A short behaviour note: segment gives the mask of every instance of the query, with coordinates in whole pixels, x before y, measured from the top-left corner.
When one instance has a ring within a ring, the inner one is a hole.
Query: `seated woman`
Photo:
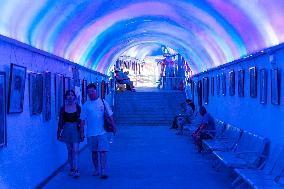
[[[195,115],[194,114],[195,106],[193,102],[191,100],[187,99],[186,102],[182,103],[181,104],[182,109],[182,113],[176,116],[175,116],[171,129],[178,129],[179,131],[178,130],[177,134],[182,136],[185,123],[189,123],[190,124],[194,118]]]
[[[200,118],[198,125],[198,127],[194,133],[192,133],[192,136],[193,140],[197,147],[198,152],[201,152],[203,149],[202,144],[202,140],[205,139],[211,139],[215,136],[216,132],[215,122],[212,116],[208,113],[207,112],[204,106],[201,106],[199,110]]]
[[[115,70],[115,78],[117,83],[120,84],[126,84],[126,89],[130,91],[132,91],[131,88],[130,84],[130,80],[128,76],[121,71]]]

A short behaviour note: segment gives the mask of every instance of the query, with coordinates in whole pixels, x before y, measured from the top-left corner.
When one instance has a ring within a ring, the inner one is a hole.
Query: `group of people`
[[[110,146],[109,139],[108,135],[104,128],[104,113],[108,114],[113,125],[112,111],[108,103],[97,96],[96,86],[94,83],[90,83],[87,87],[87,92],[89,99],[83,104],[82,109],[77,103],[75,91],[71,90],[66,91],[65,96],[65,105],[61,108],[59,117],[57,135],[57,139],[65,143],[67,148],[68,154],[68,161],[70,168],[69,175],[75,178],[81,177],[78,169],[79,149],[79,143],[84,141],[85,135],[86,132],[87,144],[91,152],[92,160],[94,166],[94,170],[93,175],[98,176],[102,179],[108,178],[106,171],[106,155],[109,150]],[[115,134],[116,128],[114,127],[113,133]]]
[[[117,84],[125,84],[126,86],[126,90],[129,91],[134,92],[134,90],[135,92],[134,87],[131,82],[129,76],[128,78],[127,74],[122,71],[116,70],[115,69],[115,74],[114,78],[115,78]]]
[[[190,125],[188,126],[194,128],[194,132],[191,135],[192,138],[197,147],[197,151],[200,152],[203,150],[202,145],[202,140],[207,139],[213,138],[216,134],[216,131],[215,122],[212,116],[209,114],[204,106],[200,106],[198,112],[195,112],[195,106],[193,102],[191,100],[187,99],[184,103],[181,104],[181,112],[179,115],[175,116],[172,125],[170,129],[177,129],[177,135],[182,135],[185,129],[191,129],[187,127],[186,128],[185,124]]]

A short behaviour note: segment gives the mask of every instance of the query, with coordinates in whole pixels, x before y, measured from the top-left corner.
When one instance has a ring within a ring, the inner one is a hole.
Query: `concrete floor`
[[[217,172],[211,167],[211,163],[209,159],[202,155],[197,153],[194,145],[188,136],[177,136],[174,131],[162,126],[157,127],[145,126],[135,126],[131,127],[121,126],[117,134],[114,138],[111,150],[108,154],[108,172],[109,178],[106,180],[102,180],[98,177],[92,176],[93,167],[91,162],[90,151],[87,149],[80,153],[80,170],[81,176],[78,180],[68,176],[69,167],[66,167],[43,188],[50,189],[60,188],[67,189],[86,189],[90,188],[107,189],[194,189],[229,189],[232,181],[228,173],[222,172]]]

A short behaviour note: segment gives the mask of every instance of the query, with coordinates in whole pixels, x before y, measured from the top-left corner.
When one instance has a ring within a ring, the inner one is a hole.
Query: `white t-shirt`
[[[86,136],[95,136],[104,134],[106,132],[104,129],[104,106],[102,101],[101,98],[99,98],[97,99],[92,101],[90,100],[86,101],[84,105],[82,106],[81,117],[82,120],[85,120],[86,128]],[[108,103],[104,100],[106,111],[107,112],[110,117],[113,113]]]

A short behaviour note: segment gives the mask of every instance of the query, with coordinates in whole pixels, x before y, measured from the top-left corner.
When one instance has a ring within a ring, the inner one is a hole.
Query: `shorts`
[[[87,137],[87,144],[91,151],[101,151],[99,152],[109,151],[110,145],[108,138],[108,136],[106,132],[105,134],[96,136],[91,136]]]
[[[81,141],[80,137],[80,133],[77,125],[79,124],[76,122],[66,122],[64,125],[62,133],[62,141],[66,143],[80,143]]]

